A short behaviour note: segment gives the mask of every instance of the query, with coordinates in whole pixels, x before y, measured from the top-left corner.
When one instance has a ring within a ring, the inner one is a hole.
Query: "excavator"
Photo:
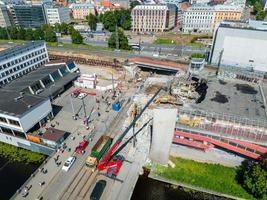
[[[152,119],[150,119],[134,134],[125,142],[121,144],[123,139],[126,135],[130,129],[134,127],[137,121],[148,107],[154,100],[159,93],[160,93],[163,88],[160,88],[146,104],[140,112],[140,113],[136,115],[136,116],[131,123],[120,136],[100,162],[97,164],[97,168],[99,172],[105,170],[106,170],[107,174],[107,176],[112,177],[116,177],[125,159],[122,155],[119,155],[120,151],[139,133],[143,130],[142,129],[148,125]]]

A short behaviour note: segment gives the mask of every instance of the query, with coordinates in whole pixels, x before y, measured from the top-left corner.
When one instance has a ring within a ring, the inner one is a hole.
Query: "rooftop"
[[[37,47],[42,46],[44,45],[44,41],[30,41],[32,42],[28,42],[21,45],[18,45],[12,48],[10,48],[0,51],[0,62],[7,59],[12,58],[17,55],[26,52],[24,51],[29,51]]]
[[[49,127],[51,128],[47,128],[45,132],[44,134],[43,132],[42,138],[45,139],[57,142],[59,140],[63,137],[64,137],[66,133],[67,132],[63,131],[53,128]]]
[[[261,122],[267,120],[264,103],[261,94],[260,90],[256,84],[250,84],[246,82],[234,80],[226,80],[228,81],[217,79],[218,78],[208,79],[207,87],[208,85],[206,96],[202,102],[191,105],[193,108],[207,112],[214,113],[218,113],[222,115],[228,116],[232,116],[244,118]]]
[[[219,27],[234,28],[244,29],[255,30],[267,31],[267,22],[265,21],[258,21],[254,20],[250,20],[245,22],[243,21],[227,21],[221,22]]]
[[[0,110],[1,114],[5,114],[14,116],[19,117],[25,113],[28,112],[41,103],[46,100],[46,98],[38,96],[27,94],[20,95],[20,93],[18,92],[10,91],[6,91],[2,89],[0,91],[1,95],[0,102]]]

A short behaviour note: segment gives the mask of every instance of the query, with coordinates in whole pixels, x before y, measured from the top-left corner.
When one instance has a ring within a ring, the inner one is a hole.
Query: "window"
[[[2,117],[0,117],[0,122],[2,122],[7,123],[7,122],[6,118]]]

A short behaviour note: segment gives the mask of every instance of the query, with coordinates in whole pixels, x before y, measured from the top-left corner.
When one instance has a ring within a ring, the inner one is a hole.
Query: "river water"
[[[144,176],[140,176],[135,187],[131,200],[227,200],[227,198],[220,197],[213,195],[201,192],[191,190],[180,187],[175,186],[151,179],[143,175]]]
[[[20,187],[30,176],[38,167],[40,165],[36,164],[29,164],[14,162],[10,162],[6,159],[0,157],[0,200],[8,200]]]

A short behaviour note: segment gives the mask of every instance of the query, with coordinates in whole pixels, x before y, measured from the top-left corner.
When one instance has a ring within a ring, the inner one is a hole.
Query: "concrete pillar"
[[[177,109],[172,109],[158,108],[153,110],[153,128],[152,141],[150,153],[150,159],[153,161],[163,165],[166,165],[169,159],[169,155],[175,128],[177,113]]]

